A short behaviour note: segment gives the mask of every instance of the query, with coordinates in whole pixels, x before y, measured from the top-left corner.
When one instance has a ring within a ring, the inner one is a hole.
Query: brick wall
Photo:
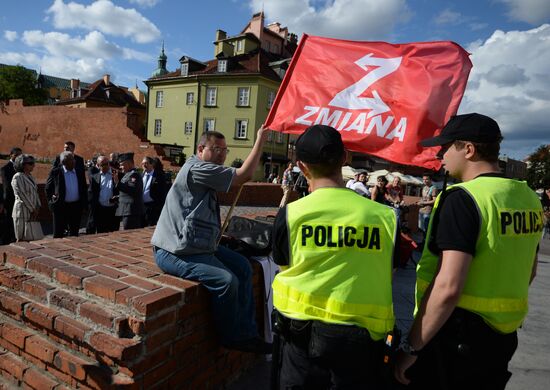
[[[220,388],[231,382],[254,363],[257,356],[221,348],[214,330],[207,291],[198,284],[163,274],[155,265],[149,241],[153,229],[147,229],[71,238],[21,243],[0,247],[1,260],[0,267],[0,389],[9,385],[38,389],[90,388],[95,389],[173,389]],[[254,264],[254,289],[260,330],[263,322],[262,276],[258,265]]]
[[[135,162],[139,164],[144,156],[161,157],[163,152],[147,141],[140,138],[137,134],[137,130],[132,130],[136,122],[136,115],[128,111],[126,107],[114,108],[74,108],[59,106],[34,106],[26,107],[12,99],[9,105],[5,106],[5,111],[0,111],[0,154],[7,155],[12,147],[17,146],[21,147],[25,153],[32,154],[35,158],[52,159],[61,152],[65,141],[72,140],[76,145],[76,153],[86,159],[91,159],[95,153],[125,152],[130,151],[136,153]]]

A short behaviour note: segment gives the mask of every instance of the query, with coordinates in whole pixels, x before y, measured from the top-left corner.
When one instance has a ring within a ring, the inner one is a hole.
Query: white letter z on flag
[[[352,109],[370,109],[367,118],[387,112],[390,109],[380,97],[376,90],[372,91],[373,98],[365,97],[360,97],[366,89],[380,79],[397,70],[401,63],[402,57],[392,58],[378,58],[374,57],[369,53],[354,63],[366,71],[368,71],[370,66],[376,66],[377,68],[371,71],[357,82],[341,91],[336,94],[329,104],[331,106]]]

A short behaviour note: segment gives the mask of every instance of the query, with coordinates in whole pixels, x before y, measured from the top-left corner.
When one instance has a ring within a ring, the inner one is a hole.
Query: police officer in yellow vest
[[[384,335],[394,327],[391,281],[392,261],[396,231],[396,217],[391,208],[366,199],[345,187],[341,173],[346,154],[340,133],[330,126],[315,125],[308,128],[295,143],[298,166],[308,180],[312,193],[308,196],[287,205],[279,211],[274,225],[273,248],[274,259],[284,270],[276,276],[273,285],[273,303],[279,314],[277,330],[284,340],[281,353],[280,382],[281,388],[303,389],[352,388],[379,389]]]
[[[537,196],[525,183],[503,177],[498,166],[498,155],[502,138],[498,123],[486,116],[473,113],[451,117],[439,136],[422,141],[422,146],[442,146],[439,155],[447,172],[463,183],[451,186],[436,199],[422,257],[417,268],[415,319],[397,360],[395,375],[398,380],[414,388],[431,389],[504,389],[511,374],[508,370],[508,364],[517,346],[517,328],[521,326],[528,309],[528,287],[535,275],[537,246],[542,234],[542,210]]]

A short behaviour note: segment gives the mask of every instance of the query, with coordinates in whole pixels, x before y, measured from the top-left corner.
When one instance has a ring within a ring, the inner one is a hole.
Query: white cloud
[[[525,31],[513,31],[505,32],[497,30],[485,41],[474,42],[468,47],[473,65],[467,89],[459,112],[479,112],[493,117],[498,122],[505,137],[504,150],[509,156],[524,157],[530,144],[533,151],[537,145],[548,141],[550,126],[548,122],[548,112],[550,112],[550,103],[548,91],[550,91],[550,80],[547,76],[547,71],[550,60],[550,23]]]
[[[534,25],[545,22],[550,18],[550,1],[546,0],[499,0],[508,6],[509,10],[508,15],[514,20],[526,22]]]
[[[53,15],[53,23],[56,28],[63,29],[81,28],[92,31],[97,30],[109,35],[127,37],[138,43],[147,43],[160,38],[160,30],[150,21],[134,9],[127,9],[114,5],[111,1],[105,0],[98,0],[87,6],[73,2],[65,4],[63,0],[55,0],[53,4],[46,12]]]
[[[439,14],[434,18],[434,22],[439,25],[449,25],[449,24],[453,25],[460,24],[462,21],[462,14],[458,12],[453,11],[450,9],[445,9]]]
[[[18,37],[18,33],[16,31],[6,30],[4,32],[4,38],[9,41],[11,42],[15,41]]]
[[[129,3],[137,4],[142,7],[153,7],[161,0],[128,0],[131,2]]]
[[[269,21],[278,21],[287,26],[290,32],[296,33],[299,37],[302,33],[340,38],[364,40],[370,40],[388,37],[397,23],[405,20],[409,15],[405,0],[337,0],[322,2],[311,0],[249,0],[249,6],[253,12],[257,12],[263,8]]]

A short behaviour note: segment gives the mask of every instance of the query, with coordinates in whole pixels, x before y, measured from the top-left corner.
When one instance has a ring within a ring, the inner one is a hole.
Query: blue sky
[[[50,75],[93,82],[107,72],[118,85],[145,87],[142,81],[148,78],[155,67],[161,43],[165,42],[169,70],[176,69],[180,56],[188,55],[203,61],[213,58],[213,42],[216,30],[221,29],[232,35],[240,33],[254,12],[264,9],[268,22],[277,21],[299,35],[303,33],[356,40],[382,40],[396,43],[437,40],[452,40],[466,48],[472,55],[473,68],[460,112],[477,111],[494,117],[500,124],[504,134],[503,152],[514,158],[523,158],[540,144],[550,142],[550,126],[547,119],[550,105],[550,0],[473,0],[453,1],[418,0],[199,0],[21,0],[3,2],[0,12],[0,63],[20,64]]]

